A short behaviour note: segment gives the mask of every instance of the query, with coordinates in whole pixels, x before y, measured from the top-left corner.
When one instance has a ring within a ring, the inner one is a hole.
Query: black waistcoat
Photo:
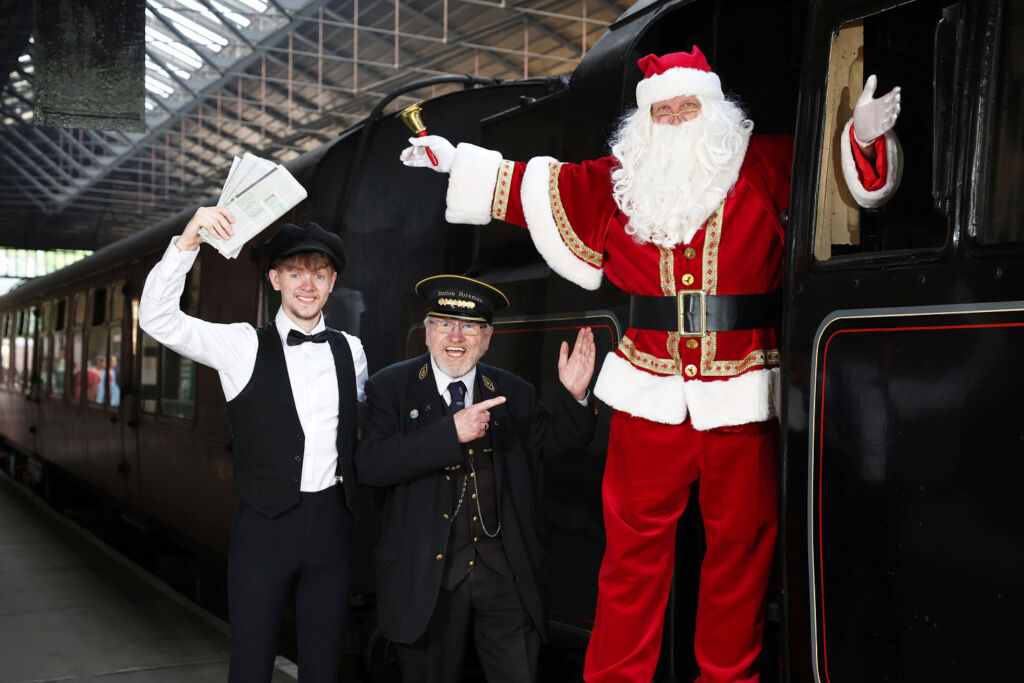
[[[296,410],[280,335],[274,323],[257,328],[258,350],[252,376],[243,390],[226,405],[233,438],[234,472],[234,490],[238,498],[268,516],[276,516],[299,503],[300,484],[305,437]],[[333,355],[338,382],[339,416],[337,439],[338,462],[336,471],[342,476],[347,500],[354,501],[355,475],[352,459],[356,438],[357,416],[356,380],[350,346],[342,333],[329,329],[328,341]]]
[[[452,510],[457,507],[464,480],[466,484],[461,507],[453,520],[448,542],[445,565],[442,576],[442,587],[452,591],[469,573],[476,562],[482,560],[490,568],[509,579],[514,578],[513,571],[505,553],[503,540],[500,533],[491,539],[484,531],[484,527],[492,534],[499,528],[500,509],[491,434],[488,430],[481,438],[462,445],[465,463],[460,470],[449,471],[453,485]],[[475,390],[475,396],[482,396],[481,390],[478,386]],[[475,492],[479,493],[479,499],[472,498]],[[475,470],[476,477],[467,478]],[[468,467],[472,459],[473,471]],[[484,526],[479,523],[482,515]]]

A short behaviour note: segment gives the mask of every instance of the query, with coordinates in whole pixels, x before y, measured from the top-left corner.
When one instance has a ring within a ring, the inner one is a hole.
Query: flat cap
[[[278,261],[295,254],[312,251],[320,252],[329,257],[338,273],[343,270],[346,260],[342,239],[336,234],[328,232],[315,222],[307,222],[303,227],[293,224],[284,224],[281,228],[263,247],[266,260],[266,270],[272,269]]]

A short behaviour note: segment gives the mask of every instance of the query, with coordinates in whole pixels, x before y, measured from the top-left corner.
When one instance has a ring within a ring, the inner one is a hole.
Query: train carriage
[[[1015,486],[1023,477],[1021,421],[1015,398],[1023,379],[1010,353],[1024,326],[1024,94],[1024,1],[830,0],[812,2],[668,1],[636,3],[589,51],[571,78],[478,85],[426,101],[423,113],[430,132],[496,149],[513,160],[544,153],[569,162],[603,155],[616,118],[633,104],[637,57],[700,46],[731,95],[746,105],[758,133],[795,134],[794,174],[787,226],[782,352],[781,531],[762,669],[766,681],[1001,680],[1016,678],[1014,623],[1024,607],[1024,517],[1015,513]],[[137,327],[138,298],[146,272],[195,209],[188,209],[67,269],[29,283],[0,298],[0,434],[32,473],[58,471],[114,500],[127,512],[223,556],[232,506],[230,440],[217,375],[157,345]],[[556,346],[582,324],[595,327],[600,355],[617,345],[627,321],[627,297],[608,283],[588,293],[550,273],[523,230],[498,221],[479,229],[444,222],[444,177],[403,168],[396,158],[409,133],[380,110],[338,139],[290,164],[310,195],[287,219],[314,219],[343,236],[350,257],[327,310],[328,323],[362,338],[372,371],[421,351],[424,332],[412,285],[428,273],[458,272],[501,284],[514,306],[498,319],[489,361],[515,371],[552,395]],[[552,643],[557,651],[580,654],[591,625],[603,536],[599,496],[609,411],[602,406],[600,434],[586,451],[543,464],[542,481]],[[906,159],[902,186],[883,209],[859,209],[839,178],[838,142],[865,78],[878,73],[881,92],[900,84],[904,108],[897,129]],[[205,250],[186,287],[182,308],[209,320],[263,322],[277,309],[273,291],[262,282],[257,240],[232,262]],[[701,532],[697,509],[685,516],[658,680],[685,680],[694,669],[691,643]],[[362,539],[367,561],[356,568],[357,590],[372,595],[373,502],[367,494]]]

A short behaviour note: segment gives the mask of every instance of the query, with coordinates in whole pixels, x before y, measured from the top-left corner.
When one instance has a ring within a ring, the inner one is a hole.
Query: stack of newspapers
[[[226,258],[236,258],[245,244],[253,237],[261,232],[307,196],[306,189],[281,165],[247,153],[240,159],[235,157],[217,204],[230,210],[234,219],[233,236],[225,240],[218,239],[204,228],[199,231],[201,238],[215,248]]]

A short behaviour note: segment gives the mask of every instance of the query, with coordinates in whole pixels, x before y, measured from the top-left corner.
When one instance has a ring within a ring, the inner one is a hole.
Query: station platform
[[[0,683],[38,683],[63,681],[95,681],[115,683],[221,683],[227,680],[230,634],[228,624],[199,608],[52,509],[19,484],[0,473]],[[280,657],[272,683],[295,683],[295,665]]]

